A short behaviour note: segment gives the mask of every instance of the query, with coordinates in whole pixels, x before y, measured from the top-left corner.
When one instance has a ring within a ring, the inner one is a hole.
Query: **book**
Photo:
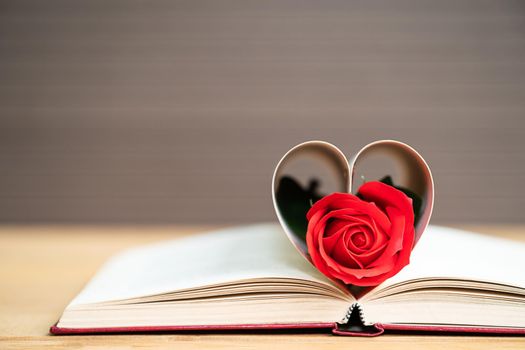
[[[203,330],[290,329],[325,329],[339,335],[377,335],[390,330],[512,333],[525,333],[525,244],[460,230],[430,225],[413,251],[410,264],[393,277],[373,288],[350,288],[326,277],[297,252],[278,224],[257,224],[224,229],[131,249],[111,258],[77,296],[67,306],[59,320],[51,329],[52,334],[83,334],[92,333]]]

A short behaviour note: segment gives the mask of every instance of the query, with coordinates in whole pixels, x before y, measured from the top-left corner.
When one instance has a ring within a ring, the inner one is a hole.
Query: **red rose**
[[[397,273],[408,264],[415,238],[412,200],[399,190],[382,182],[366,182],[358,191],[361,198],[347,193],[334,193],[324,197],[315,203],[307,213],[308,225],[306,240],[309,254],[315,266],[328,277],[340,280],[347,284],[362,286],[372,286],[377,285]]]

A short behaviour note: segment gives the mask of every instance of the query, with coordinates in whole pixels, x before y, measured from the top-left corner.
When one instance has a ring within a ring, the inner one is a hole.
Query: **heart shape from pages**
[[[407,144],[392,140],[379,140],[366,145],[348,160],[340,149],[332,144],[322,141],[307,141],[292,148],[281,159],[275,169],[272,181],[272,199],[277,216],[287,236],[303,257],[310,261],[306,243],[307,222],[306,215],[312,204],[324,196],[336,192],[355,193],[365,181],[381,181],[390,183],[418,197],[418,202],[414,204],[415,218],[415,244],[419,240],[429,222],[432,213],[434,198],[434,184],[430,168],[420,154]]]

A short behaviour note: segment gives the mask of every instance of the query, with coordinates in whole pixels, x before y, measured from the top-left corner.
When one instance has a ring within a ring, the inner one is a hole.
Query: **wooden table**
[[[247,333],[207,334],[102,335],[92,336],[53,336],[48,333],[49,326],[57,320],[65,307],[108,257],[121,249],[132,246],[186,235],[209,228],[192,226],[152,227],[92,226],[88,227],[68,226],[0,226],[0,349],[24,349],[44,346],[55,349],[77,347],[90,348],[163,348],[228,349],[236,346],[246,348],[301,349],[353,348],[361,350],[368,349],[399,349],[484,348],[488,349],[525,348],[525,337],[409,335],[386,335],[375,338],[357,338],[339,337],[328,334],[251,334]],[[525,226],[491,226],[477,227],[469,226],[472,230],[525,241]]]

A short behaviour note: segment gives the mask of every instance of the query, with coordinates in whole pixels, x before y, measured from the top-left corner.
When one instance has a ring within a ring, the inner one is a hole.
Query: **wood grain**
[[[274,219],[269,190],[272,171],[279,158],[293,145],[312,138],[334,142],[349,154],[374,139],[391,138],[402,140],[418,148],[433,168],[437,189],[435,222],[523,222],[525,166],[525,6],[523,2],[454,0],[432,1],[247,0],[205,1],[130,0],[50,1],[0,1],[0,219],[4,222],[61,222],[222,223]]]
[[[77,348],[120,348],[125,349],[138,348],[143,349],[154,348],[229,349],[233,347],[251,348],[300,349],[328,349],[355,346],[361,349],[435,349],[444,347],[458,349],[476,348],[483,349],[503,349],[525,347],[525,337],[463,336],[409,335],[387,335],[372,339],[336,337],[328,334],[247,333],[208,334],[198,333],[176,334],[91,336],[53,336],[48,334],[49,326],[56,322],[65,307],[108,257],[120,250],[145,243],[175,238],[211,228],[200,226],[154,226],[148,227],[114,226],[10,226],[2,225],[0,231],[0,349],[22,349],[42,347],[54,349]],[[478,226],[466,228],[489,234],[525,241],[525,226]]]

